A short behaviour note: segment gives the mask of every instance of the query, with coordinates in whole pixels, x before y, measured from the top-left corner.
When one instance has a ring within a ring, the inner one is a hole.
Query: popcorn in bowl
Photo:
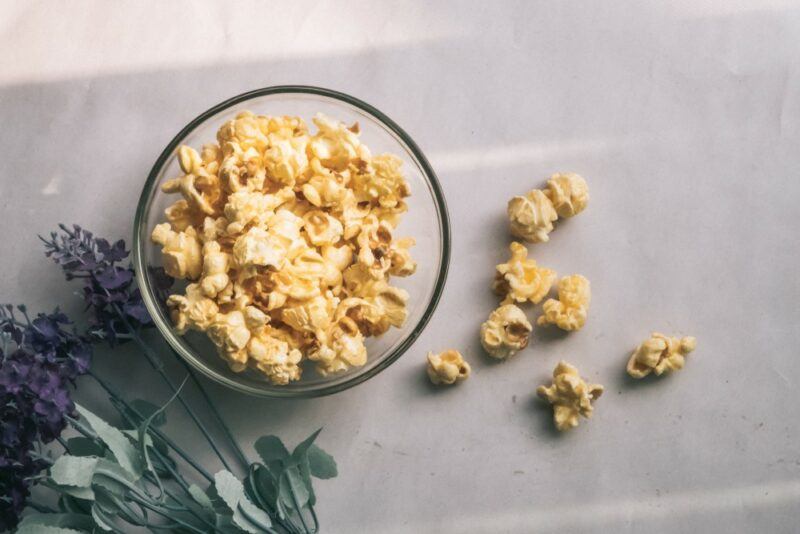
[[[165,210],[166,222],[156,226],[150,238],[162,247],[162,264],[169,275],[189,282],[182,294],[172,294],[166,302],[179,334],[191,329],[205,332],[234,371],[257,370],[277,386],[301,379],[303,361],[315,362],[317,371],[325,376],[367,363],[365,340],[406,322],[408,293],[390,284],[392,276],[412,276],[417,266],[410,253],[414,238],[394,236],[410,192],[401,168],[403,161],[391,154],[373,155],[360,140],[358,124],[348,127],[319,114],[312,120],[318,131],[313,134],[301,118],[259,116],[244,111],[218,129],[216,143],[206,144],[200,152],[182,145],[177,154],[183,175],[165,182],[161,190],[183,196]]]

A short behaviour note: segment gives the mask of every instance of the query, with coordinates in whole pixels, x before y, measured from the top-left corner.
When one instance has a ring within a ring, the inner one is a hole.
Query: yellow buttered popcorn
[[[573,173],[555,173],[547,182],[547,189],[543,192],[551,202],[558,216],[567,218],[576,215],[585,209],[589,200],[588,187],[586,182],[580,175]]]
[[[583,327],[586,321],[591,297],[590,282],[581,275],[572,275],[561,278],[558,285],[558,299],[548,299],[543,305],[543,314],[537,319],[537,324],[542,325],[553,324],[564,330],[570,331],[577,330]]]
[[[520,308],[512,304],[502,305],[491,313],[487,321],[482,324],[480,332],[482,346],[491,357],[499,359],[506,359],[528,346],[529,336],[533,328]]]
[[[553,372],[553,383],[549,386],[538,386],[537,395],[548,402],[553,406],[553,417],[556,428],[561,432],[578,426],[580,416],[590,418],[593,412],[593,402],[601,396],[604,390],[603,386],[596,384],[589,384],[581,378],[577,369],[564,361],[560,361]]]
[[[200,275],[203,269],[201,246],[196,230],[191,225],[182,231],[173,231],[168,223],[163,223],[156,226],[152,233],[152,240],[156,243],[162,245],[162,260],[166,273],[174,278],[196,280]]]
[[[405,324],[409,294],[391,284],[392,276],[411,276],[417,268],[410,251],[415,239],[394,236],[410,191],[402,170],[402,160],[390,154],[373,155],[360,138],[358,124],[348,126],[319,114],[314,117],[315,133],[298,117],[275,117],[243,112],[220,127],[214,143],[205,144],[199,152],[188,145],[177,148],[177,159],[182,175],[166,181],[161,190],[182,196],[165,210],[165,222],[154,227],[151,238],[162,247],[162,261],[167,274],[190,282],[182,292],[170,296],[166,302],[178,332],[194,329],[205,332],[234,371],[253,369],[278,386],[301,379],[303,360],[315,362],[318,373],[328,375],[367,363],[366,339]]]
[[[548,293],[556,277],[555,271],[537,266],[535,260],[528,258],[528,251],[525,246],[517,242],[513,242],[510,246],[511,257],[507,263],[497,265],[495,279],[493,283],[493,288],[496,293],[504,297],[502,304],[530,302],[536,304],[540,302]]]
[[[509,201],[507,211],[512,235],[533,243],[548,242],[549,234],[553,229],[553,222],[557,220],[558,216],[550,199],[541,190],[533,189],[523,196],[515,196]]]
[[[440,353],[429,352],[427,356],[427,366],[426,370],[429,378],[433,384],[440,385],[451,385],[465,380],[469,377],[471,370],[470,366],[463,358],[460,352],[454,349],[450,349]]]
[[[640,344],[631,356],[627,364],[627,371],[630,376],[638,379],[654,373],[658,376],[663,374],[682,369],[685,363],[685,357],[696,349],[696,339],[690,336],[679,338],[666,336],[660,333],[654,332],[649,339]]]

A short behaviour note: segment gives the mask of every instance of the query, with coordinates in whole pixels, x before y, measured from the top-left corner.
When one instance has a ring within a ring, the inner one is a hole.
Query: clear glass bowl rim
[[[176,354],[212,380],[236,390],[256,396],[276,398],[305,398],[323,396],[346,390],[378,374],[402,356],[421,334],[432,317],[443,292],[449,267],[451,248],[451,236],[448,210],[438,179],[429,162],[413,139],[395,122],[379,110],[366,102],[344,93],[321,87],[298,85],[283,85],[262,88],[239,94],[212,107],[195,118],[172,139],[161,153],[150,171],[139,199],[134,221],[133,248],[133,261],[137,281],[145,304],[157,328]],[[440,222],[441,244],[441,259],[433,292],[425,310],[419,321],[396,348],[374,367],[343,382],[302,390],[261,389],[240,383],[209,369],[194,357],[177,338],[168,319],[163,315],[146,272],[143,250],[144,244],[141,238],[141,225],[145,224],[146,209],[161,170],[183,140],[197,127],[216,114],[229,108],[255,98],[278,94],[301,94],[327,97],[350,105],[367,113],[400,138],[415,158],[432,192]]]

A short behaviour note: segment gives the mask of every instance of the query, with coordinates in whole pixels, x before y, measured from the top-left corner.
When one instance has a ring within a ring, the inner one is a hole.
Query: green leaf
[[[299,462],[306,454],[309,449],[321,431],[322,429],[320,428],[313,433],[307,438],[303,441],[297,445],[292,453],[292,457],[294,460]]]
[[[67,513],[34,513],[24,516],[20,523],[18,532],[22,532],[26,528],[47,526],[48,527],[62,527],[91,531],[94,524],[91,517],[83,514]],[[28,532],[35,532],[35,529]]]
[[[104,450],[102,446],[101,446],[92,439],[82,436],[70,438],[67,441],[67,447],[71,455],[84,457],[87,456],[103,456]]]
[[[61,455],[50,468],[50,475],[53,481],[58,485],[71,486],[82,488],[88,488],[91,484],[98,461],[98,457],[80,457],[68,455]]]
[[[142,399],[134,399],[130,404],[142,417],[144,419],[152,417],[151,425],[158,427],[163,426],[166,422],[166,415],[162,407],[160,408],[154,404]]]
[[[308,504],[310,494],[301,474],[297,466],[290,466],[285,471],[283,475],[288,483],[288,488],[294,495],[294,499],[291,494],[288,495],[289,501],[284,503],[291,507],[300,510]]]
[[[236,525],[244,530],[253,534],[257,534],[271,527],[272,523],[268,515],[252,503],[245,494],[242,483],[229,471],[223,470],[215,474],[215,487],[217,493],[231,511],[233,520]]]
[[[78,412],[86,421],[115,456],[117,462],[137,480],[142,476],[143,470],[143,462],[141,457],[129,439],[119,430],[110,425],[100,418],[80,405],[75,404]]]
[[[309,500],[308,498],[309,505],[316,505],[316,498],[315,493],[313,489],[312,477],[309,462],[308,454],[298,463],[298,468],[309,494]]]
[[[114,531],[116,528],[113,517],[107,512],[103,508],[99,503],[95,502],[91,508],[92,517],[97,526],[106,531]]]
[[[258,493],[259,497],[268,505],[279,512],[282,519],[282,510],[277,506],[278,500],[278,480],[266,466],[261,465],[256,467],[249,478],[252,486],[252,490]]]
[[[191,484],[188,489],[189,492],[193,499],[204,508],[208,509],[213,511],[213,504],[211,500],[208,496],[200,487],[195,484]]]
[[[139,489],[136,483],[136,479],[124,468],[111,461],[103,459],[99,459],[92,482],[93,488],[101,487],[119,497],[125,497],[128,491],[135,491]]]
[[[256,442],[254,446],[257,452],[265,464],[276,461],[283,461],[289,457],[289,452],[279,438],[273,435],[261,436]]]
[[[312,444],[308,449],[307,454],[308,461],[311,475],[320,479],[328,479],[336,477],[338,473],[337,465],[333,457],[318,446]]]
[[[36,525],[25,526],[21,526],[16,530],[16,534],[82,534],[82,531],[69,528],[65,528],[59,527],[34,524]]]

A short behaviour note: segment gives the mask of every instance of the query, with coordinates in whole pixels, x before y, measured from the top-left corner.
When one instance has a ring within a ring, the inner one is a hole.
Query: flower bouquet
[[[61,267],[67,280],[79,280],[86,307],[88,328],[79,333],[71,320],[58,309],[31,317],[24,305],[0,307],[0,531],[15,530],[20,533],[65,534],[80,532],[125,532],[135,527],[152,531],[199,533],[306,533],[319,531],[312,478],[327,479],[338,475],[334,459],[315,444],[319,429],[290,451],[277,436],[264,435],[254,443],[259,459],[253,462],[245,455],[195,375],[182,359],[173,354],[187,371],[180,384],[165,372],[161,355],[142,338],[141,331],[153,325],[134,281],[134,271],[124,263],[129,254],[122,239],[112,244],[77,226],[63,226],[44,240],[45,254]],[[166,386],[162,404],[126,398],[91,368],[93,346],[100,344],[115,345],[132,342]],[[177,405],[185,411],[225,469],[212,473],[170,437],[166,414]],[[106,394],[117,415],[114,425],[72,400],[72,392],[86,380],[95,381]],[[196,410],[184,397],[184,388],[195,387],[206,405],[203,409],[221,429],[234,458],[227,458]],[[173,281],[161,272],[159,281],[167,290]]]

